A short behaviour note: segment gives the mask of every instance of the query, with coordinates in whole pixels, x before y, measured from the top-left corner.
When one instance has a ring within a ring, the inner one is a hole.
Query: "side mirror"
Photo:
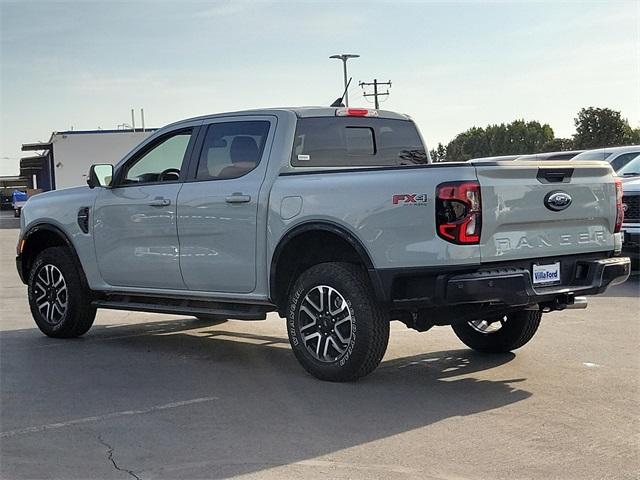
[[[113,165],[109,164],[95,164],[90,167],[90,169],[87,181],[88,186],[92,189],[96,187],[110,187],[113,179],[114,169]]]

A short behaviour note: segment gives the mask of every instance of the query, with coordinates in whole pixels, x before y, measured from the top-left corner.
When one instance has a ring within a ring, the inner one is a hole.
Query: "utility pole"
[[[340,59],[343,63],[343,67],[344,87],[346,92],[344,98],[346,108],[349,106],[347,86],[348,82],[347,67],[347,61],[352,58],[359,58],[359,55],[355,54],[337,54],[329,57],[331,59]]]
[[[363,94],[364,98],[372,96],[374,97],[374,101],[375,109],[379,109],[379,102],[378,97],[385,96],[389,96],[389,91],[388,88],[392,87],[391,81],[383,82],[378,82],[376,78],[372,83],[370,82],[359,82],[360,87],[362,87],[365,92]],[[387,85],[387,90],[385,92],[381,93],[377,90],[380,85]],[[373,93],[366,93],[366,88],[364,88],[369,86],[373,86]]]

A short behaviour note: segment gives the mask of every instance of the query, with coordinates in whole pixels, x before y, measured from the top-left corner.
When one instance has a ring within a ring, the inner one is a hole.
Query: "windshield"
[[[630,161],[617,172],[619,176],[640,176],[640,155],[638,155]]]

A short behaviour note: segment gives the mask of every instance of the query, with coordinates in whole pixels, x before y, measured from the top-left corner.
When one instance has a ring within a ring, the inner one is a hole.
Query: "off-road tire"
[[[332,262],[315,265],[304,272],[298,277],[290,291],[287,308],[287,324],[290,343],[296,357],[303,367],[312,375],[322,380],[341,382],[353,381],[370,373],[379,365],[387,348],[389,336],[389,317],[377,302],[367,276],[361,267],[353,264]],[[342,312],[350,317],[351,333],[349,342],[339,358],[321,361],[312,354],[305,343],[301,330],[302,324],[300,308],[306,296],[313,290],[322,286],[331,287],[341,296],[347,309]]]
[[[56,338],[71,338],[81,336],[90,329],[94,321],[97,309],[91,305],[91,296],[83,273],[76,265],[68,248],[62,247],[50,247],[39,253],[32,265],[28,277],[28,297],[32,315],[38,327],[45,335]],[[66,307],[63,315],[53,321],[48,321],[43,312],[39,309],[37,299],[42,296],[40,287],[36,286],[40,272],[49,265],[53,266],[62,274],[66,287]]]
[[[480,352],[489,353],[505,353],[522,347],[532,339],[538,329],[542,315],[542,311],[530,310],[523,310],[515,312],[511,312],[504,315],[497,315],[506,319],[502,324],[501,328],[494,332],[488,333],[481,333],[473,327],[467,322],[454,323],[452,326],[453,330],[459,339],[470,348]]]

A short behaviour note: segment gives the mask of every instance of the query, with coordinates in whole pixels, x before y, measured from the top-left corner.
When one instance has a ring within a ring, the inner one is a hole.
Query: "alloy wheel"
[[[353,332],[352,317],[349,307],[344,297],[335,288],[325,285],[321,285],[313,288],[307,293],[300,305],[298,316],[300,333],[304,344],[308,352],[317,360],[328,363],[336,361],[345,354],[351,341]]]
[[[65,279],[60,270],[54,265],[50,264],[46,264],[39,269],[36,275],[33,290],[35,298],[35,302],[40,313],[47,323],[54,325],[58,324],[63,320],[67,310],[68,300],[68,291]]]
[[[491,319],[486,319],[470,321],[468,323],[473,329],[480,333],[487,334],[495,333],[496,332],[503,328],[508,319],[506,315],[502,316]]]

